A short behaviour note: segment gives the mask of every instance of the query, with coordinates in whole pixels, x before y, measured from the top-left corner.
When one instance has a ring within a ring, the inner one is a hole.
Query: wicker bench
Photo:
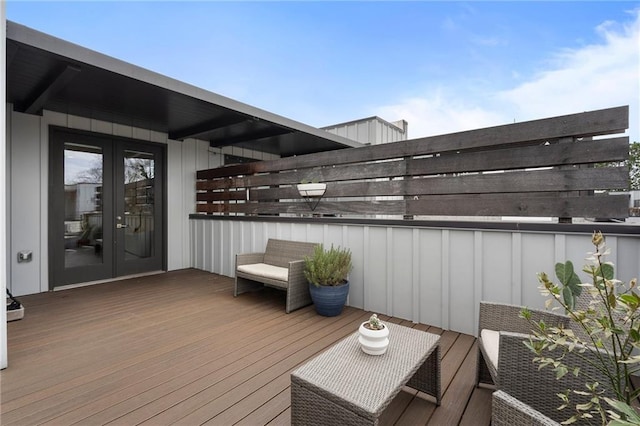
[[[308,287],[308,283],[304,276],[304,257],[312,255],[317,243],[269,239],[266,247],[265,252],[237,254],[236,259],[234,296],[261,288],[265,285],[286,291],[286,312],[288,313],[312,303]]]

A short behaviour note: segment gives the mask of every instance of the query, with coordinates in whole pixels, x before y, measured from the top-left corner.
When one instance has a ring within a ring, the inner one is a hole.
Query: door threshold
[[[53,291],[59,291],[88,286],[105,283],[123,280],[134,278],[154,275],[161,274],[168,271],[158,270],[160,271],[154,271],[142,273],[123,276],[108,279],[92,281],[88,282],[71,284],[67,285],[54,287]]]

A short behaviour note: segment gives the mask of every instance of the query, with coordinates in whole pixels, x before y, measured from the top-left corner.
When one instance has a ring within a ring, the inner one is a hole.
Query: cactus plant
[[[377,317],[376,313],[372,314],[368,321],[364,323],[365,327],[371,330],[381,330],[385,328],[385,326],[383,322]]]

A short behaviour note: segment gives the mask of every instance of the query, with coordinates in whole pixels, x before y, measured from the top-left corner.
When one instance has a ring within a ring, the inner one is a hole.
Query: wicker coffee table
[[[438,406],[441,398],[440,379],[440,336],[402,326],[387,323],[390,333],[389,338],[390,342],[387,352],[380,356],[367,355],[361,350],[357,332],[347,337],[291,373],[291,425],[325,424],[330,425],[377,425],[380,415],[405,384],[434,397]]]

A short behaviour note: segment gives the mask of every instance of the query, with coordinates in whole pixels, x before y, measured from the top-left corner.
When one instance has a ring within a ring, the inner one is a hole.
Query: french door
[[[64,285],[101,280],[164,269],[164,148],[159,145],[119,138],[52,128],[50,134],[49,236],[50,288]]]

